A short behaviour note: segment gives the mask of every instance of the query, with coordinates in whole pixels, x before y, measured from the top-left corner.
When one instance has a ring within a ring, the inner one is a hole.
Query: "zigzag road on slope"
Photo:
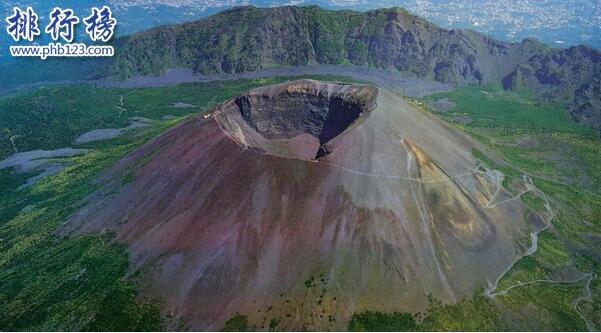
[[[520,256],[494,281],[484,292],[486,296],[491,297],[495,297],[495,292],[501,279],[509,272],[518,261],[527,256],[529,256],[535,253],[538,247],[538,234],[543,231],[547,229],[551,224],[552,219],[554,215],[546,195],[532,184],[531,181],[526,183],[531,183],[532,189],[537,191],[542,194],[545,201],[545,207],[549,215],[545,219],[537,211],[537,213],[546,223],[544,227],[538,230],[531,233],[531,246],[526,250],[524,254]],[[530,179],[529,177],[526,179]]]
[[[547,221],[546,225],[539,230],[531,233],[532,244],[523,255],[519,257],[500,275],[496,281],[485,290],[485,296],[492,298],[508,294],[511,290],[530,285],[541,283],[564,284],[576,283],[588,278],[587,284],[585,286],[585,291],[583,295],[574,301],[573,306],[574,309],[584,321],[589,331],[595,331],[594,326],[578,308],[581,302],[593,296],[590,288],[590,284],[597,276],[593,273],[586,273],[580,277],[572,280],[561,280],[541,279],[515,284],[500,292],[495,292],[501,279],[511,270],[518,261],[527,256],[533,255],[538,249],[538,235],[551,226],[551,222],[555,215],[552,210],[548,199],[545,193],[539,189],[533,184],[532,180],[527,174],[523,175],[527,189],[521,192],[514,197],[497,203],[493,205],[490,204],[494,198],[486,206],[491,207],[510,201],[519,199],[524,194],[531,191],[536,191],[542,196],[545,202],[544,206],[547,210],[547,214],[546,219],[538,213],[537,213],[542,219]]]

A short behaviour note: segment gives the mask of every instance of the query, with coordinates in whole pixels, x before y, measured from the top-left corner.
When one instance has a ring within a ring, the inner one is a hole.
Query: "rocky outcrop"
[[[526,63],[518,65],[514,71],[503,79],[503,85],[505,89],[529,89],[537,95],[548,101],[563,103],[568,105],[572,119],[595,128],[601,132],[601,53],[588,47],[582,46],[575,46],[568,49],[547,51],[530,57]]]
[[[590,82],[582,84],[576,91],[572,104],[571,114],[573,118],[583,123],[588,124],[592,127],[597,128],[601,134],[601,112],[598,111],[601,110],[601,73],[596,73]]]
[[[469,30],[444,30],[400,8],[383,9],[364,13],[345,11],[339,12],[323,10],[318,7],[291,7],[266,8],[244,7],[233,9],[200,21],[166,28],[160,28],[128,37],[119,56],[120,70],[126,68],[133,73],[156,73],[173,66],[182,65],[203,73],[251,71],[274,65],[298,65],[314,63],[329,64],[349,63],[403,71],[451,83],[496,83],[513,70],[516,63],[524,62],[539,50],[529,42],[515,45],[501,42]]]

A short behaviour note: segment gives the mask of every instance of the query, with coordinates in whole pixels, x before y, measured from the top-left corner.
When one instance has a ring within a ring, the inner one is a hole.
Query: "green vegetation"
[[[430,303],[430,307],[426,315],[424,316],[420,326],[422,330],[429,331],[503,331],[508,329],[503,319],[501,314],[491,301],[478,292],[472,299],[462,301],[456,304],[450,305],[444,305],[437,301],[432,299]]]
[[[30,59],[22,58],[14,62],[3,62],[0,66],[0,77],[6,78],[0,81],[0,91],[5,90],[10,91],[16,88],[24,88],[33,83],[40,82],[65,81],[69,80],[74,81],[91,80],[106,76],[106,65],[112,60],[109,58],[93,58],[50,58],[43,60],[35,58]]]
[[[277,328],[280,322],[280,319],[278,319],[274,318],[270,320],[269,325],[269,331],[276,331]]]
[[[314,283],[314,277],[310,277],[309,279],[305,280],[304,284],[306,288],[310,288],[314,286],[313,281]]]
[[[578,297],[582,295],[583,283],[573,284],[558,284],[543,283],[539,284],[534,284],[514,289],[508,296],[499,296],[499,299],[508,310],[513,310],[512,315],[516,317],[534,330],[544,330],[548,328],[552,328],[557,331],[585,331],[586,327],[584,322],[574,310],[572,305],[574,300]],[[524,309],[528,309],[528,318],[522,317]],[[538,320],[533,320],[530,318],[538,318]]]
[[[16,205],[18,199],[19,187],[26,182],[28,178],[35,176],[39,172],[17,173],[14,169],[4,169],[0,170],[0,222],[9,220],[9,217],[15,216],[21,208]]]
[[[386,332],[395,331],[414,331],[418,330],[418,326],[411,314],[403,313],[384,314],[379,312],[369,311],[354,315],[349,324],[348,331],[382,331]]]
[[[572,260],[569,252],[564,243],[560,241],[551,232],[545,232],[540,234],[539,239],[539,246],[537,251],[534,255],[525,257],[518,261],[511,271],[509,271],[500,282],[498,287],[498,291],[507,290],[510,286],[536,280],[545,280],[552,279],[552,275],[553,271],[559,268],[569,266]]]
[[[94,151],[81,157],[72,158],[73,165],[57,175],[47,178],[31,188],[18,190],[2,188],[3,193],[12,192],[12,200],[2,201],[3,209],[0,229],[0,269],[0,327],[10,330],[156,330],[161,328],[158,304],[153,300],[137,300],[134,284],[123,279],[128,266],[127,258],[123,248],[111,243],[108,235],[94,235],[61,237],[56,232],[58,227],[78,206],[82,198],[91,193],[96,187],[92,181],[105,169],[130,150],[164,130],[169,124],[164,124],[144,131],[143,135],[132,139],[126,144],[112,146],[108,143],[106,149]]]
[[[323,64],[352,64],[388,68],[392,65],[395,55],[387,45],[397,44],[396,37],[385,31],[394,14],[404,16],[418,24],[429,25],[425,21],[410,14],[402,8],[381,9],[366,13],[327,10],[314,6],[274,10],[252,7],[234,9],[188,25],[158,28],[123,38],[118,41],[120,45],[111,72],[123,79],[134,75],[163,74],[168,68],[181,67],[189,68],[202,73],[230,73],[256,70],[274,65],[306,65],[314,61]],[[428,66],[412,59],[410,64],[393,64],[400,70],[411,71],[421,75],[428,74]],[[234,15],[236,23],[231,22]]]
[[[319,8],[314,7],[310,14],[310,27],[311,39],[316,56],[318,62],[328,64],[341,64],[345,62],[347,55],[345,47],[345,40],[344,36],[347,30],[347,24],[348,20],[340,19],[340,13],[332,11],[324,11]],[[358,16],[357,13],[346,13],[342,16]]]
[[[238,314],[229,319],[224,325],[224,326],[221,331],[228,332],[241,332],[254,331],[253,327],[249,325],[248,319],[246,316]]]
[[[407,313],[398,313],[386,314],[379,312],[365,312],[353,315],[348,327],[350,331],[501,331],[507,329],[498,310],[490,300],[479,294],[472,299],[465,300],[453,305],[445,305],[430,297],[430,304],[426,313],[418,313],[414,316]]]
[[[501,136],[525,134],[556,133],[575,133],[594,137],[594,131],[571,121],[566,111],[560,106],[556,104],[541,104],[525,90],[517,92],[504,91],[501,87],[464,86],[456,88],[453,92],[431,95],[426,98],[427,104],[443,97],[447,97],[457,104],[456,108],[448,113],[438,115],[445,119],[452,121],[452,116],[461,115],[467,115],[474,121],[467,127],[472,128],[486,128],[488,133],[492,132],[494,136]]]

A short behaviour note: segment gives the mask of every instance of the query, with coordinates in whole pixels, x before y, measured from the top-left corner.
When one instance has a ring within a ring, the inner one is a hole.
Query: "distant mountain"
[[[110,5],[119,22],[117,31],[117,35],[125,35],[166,24],[176,24],[199,19],[234,6],[249,5],[260,7],[271,7],[289,4],[304,5],[317,5],[327,9],[344,9],[362,11],[398,6],[406,8],[412,13],[425,18],[444,28],[469,28],[505,41],[517,41],[529,37],[534,37],[550,45],[569,46],[580,44],[590,45],[597,48],[601,47],[601,6],[597,0],[569,0],[523,1],[501,0],[494,1],[470,0],[298,0],[291,1],[271,0],[59,0],[55,1],[37,0],[4,0],[0,6],[5,17],[11,14],[14,6],[32,6],[41,16],[42,22],[47,22],[47,13],[55,6],[62,6],[72,8],[79,14],[90,10],[90,6]],[[5,62],[19,61],[10,57],[7,45],[12,42],[8,34],[1,33],[0,38],[0,61]],[[79,29],[77,36],[84,36],[83,30]],[[38,41],[45,39],[41,35]]]
[[[258,8],[249,6],[234,8],[195,22],[157,28],[119,39],[116,43],[119,50],[114,66],[103,74],[117,75],[122,78],[134,75],[157,75],[172,67],[189,67],[200,73],[232,73],[256,70],[272,66],[286,65],[325,64],[349,64],[397,70],[447,83],[462,84],[502,84],[505,89],[527,89],[546,100],[562,103],[568,107],[574,119],[601,130],[600,88],[601,52],[587,46],[575,46],[568,49],[556,49],[531,39],[516,43],[502,42],[470,30],[445,30],[399,7],[364,12],[324,10],[318,7],[294,7]]]
[[[444,28],[469,28],[501,40],[515,42],[525,38],[534,37],[550,45],[567,46],[582,44],[590,45],[597,48],[601,47],[601,6],[597,0],[524,0],[520,1],[504,0],[487,1],[479,0],[297,0],[293,1],[263,0],[108,0],[108,2],[127,18],[129,26],[138,26],[137,31],[150,27],[139,23],[153,20],[157,23],[150,26],[171,23],[179,23],[211,14],[233,6],[250,5],[261,7],[270,7],[288,5],[317,5],[326,9],[363,11],[398,6],[406,8],[412,13],[420,16]],[[144,15],[130,15],[133,11],[143,9],[148,12]]]

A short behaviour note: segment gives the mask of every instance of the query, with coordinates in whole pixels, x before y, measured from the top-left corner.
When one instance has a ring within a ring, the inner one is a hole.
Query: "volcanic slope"
[[[492,283],[528,246],[524,241],[538,218],[498,187],[500,175],[479,165],[470,152],[477,144],[461,133],[416,110],[399,97],[387,91],[366,85],[346,85],[303,80],[252,90],[217,107],[211,115],[192,118],[128,155],[102,178],[108,183],[62,228],[64,233],[114,232],[118,241],[128,245],[132,274],[136,273],[146,294],[165,300],[165,313],[183,321],[187,329],[220,329],[227,319],[243,313],[255,327],[265,329],[270,323],[281,329],[344,329],[353,313],[367,310],[413,312],[425,310],[430,296],[450,304]]]

